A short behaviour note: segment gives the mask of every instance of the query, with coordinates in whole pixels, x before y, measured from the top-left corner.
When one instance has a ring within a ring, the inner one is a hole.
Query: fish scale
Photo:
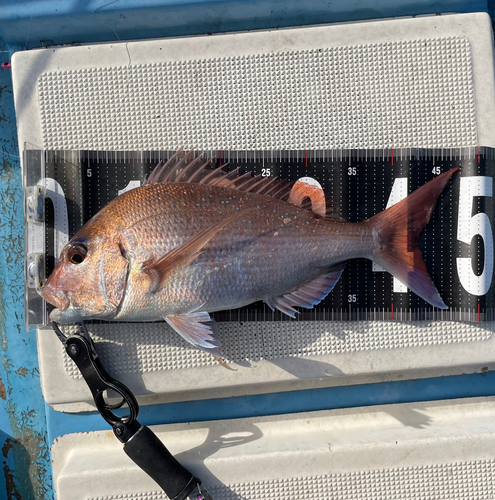
[[[338,229],[343,234],[343,224],[316,219],[312,213],[262,195],[234,195],[231,190],[212,186],[194,185],[185,190],[179,186],[169,184],[149,186],[158,193],[150,193],[150,188],[142,193],[145,218],[122,231],[122,241],[126,248],[140,241],[139,250],[131,253],[135,261],[147,261],[150,255],[163,255],[195,235],[239,210],[256,207],[255,217],[250,213],[237,219],[205,246],[202,254],[191,266],[175,275],[172,284],[163,289],[162,293],[148,297],[150,312],[144,312],[142,296],[126,292],[124,302],[116,319],[131,319],[141,311],[140,320],[156,320],[178,309],[182,311],[204,305],[199,310],[214,311],[242,306],[254,301],[277,296],[306,281],[334,263],[341,261],[342,250],[338,244],[329,244]],[[184,211],[154,213],[159,198],[167,198],[166,206],[173,208],[185,202]],[[365,252],[353,244],[349,256],[361,255]],[[355,232],[355,225],[345,225],[350,238]],[[294,266],[297,272],[287,273],[288,265]],[[208,286],[197,286],[200,280],[202,285],[208,279]],[[132,289],[132,281],[128,281],[128,289]],[[233,296],[233,290],[238,290],[238,296]],[[197,199],[206,200],[198,204]],[[171,236],[164,239],[164,233]]]

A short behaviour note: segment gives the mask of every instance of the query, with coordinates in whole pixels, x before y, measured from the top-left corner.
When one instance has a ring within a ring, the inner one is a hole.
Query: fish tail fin
[[[443,309],[447,308],[434,285],[429,275],[419,247],[419,236],[429,221],[437,200],[452,176],[459,169],[456,168],[442,174],[419,188],[401,201],[369,219],[373,229],[373,233],[377,239],[373,255],[373,261],[380,265],[394,276],[415,293],[434,306]]]

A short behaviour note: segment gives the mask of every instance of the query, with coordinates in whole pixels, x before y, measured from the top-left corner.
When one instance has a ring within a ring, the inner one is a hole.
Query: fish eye
[[[67,254],[67,257],[70,262],[77,265],[84,261],[87,254],[87,248],[83,243],[79,243],[70,247]]]

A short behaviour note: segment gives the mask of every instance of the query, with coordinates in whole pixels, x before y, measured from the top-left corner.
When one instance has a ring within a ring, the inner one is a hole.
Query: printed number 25
[[[472,177],[460,177],[460,184],[459,207],[457,239],[467,244],[471,244],[472,238],[478,234],[483,240],[484,246],[484,265],[483,272],[479,276],[474,273],[470,257],[457,258],[457,270],[461,284],[469,294],[480,296],[487,293],[491,285],[494,266],[494,246],[492,229],[488,215],[484,213],[478,213],[472,216],[474,197],[493,197],[493,183],[491,177],[481,176]]]

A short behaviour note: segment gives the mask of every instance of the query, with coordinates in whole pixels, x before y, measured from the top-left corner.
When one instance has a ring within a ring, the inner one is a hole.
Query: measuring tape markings
[[[264,176],[286,178],[291,181],[302,178],[322,187],[329,198],[346,211],[345,218],[350,221],[364,220],[403,199],[416,188],[454,166],[462,166],[461,173],[441,197],[420,242],[421,248],[430,273],[442,297],[451,308],[449,316],[435,309],[413,294],[399,281],[364,259],[352,261],[331,294],[315,308],[314,314],[303,314],[303,319],[375,319],[378,312],[382,319],[455,319],[467,320],[493,319],[494,296],[492,283],[494,258],[492,222],[494,212],[493,191],[494,153],[489,149],[480,150],[474,155],[472,150],[457,156],[439,151],[414,150],[376,151],[272,151],[268,152],[240,151],[205,152],[206,157],[215,155],[228,165],[228,171],[240,167],[241,174],[247,171]],[[138,186],[161,158],[167,159],[173,152],[78,152],[79,165],[64,159],[54,151],[47,156],[46,171],[65,193],[71,222],[70,237],[87,220],[118,194]],[[233,320],[268,319],[282,319],[258,303],[224,316]]]

